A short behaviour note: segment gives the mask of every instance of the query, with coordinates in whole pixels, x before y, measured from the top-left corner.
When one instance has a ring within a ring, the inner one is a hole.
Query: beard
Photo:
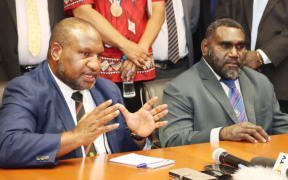
[[[84,84],[81,82],[79,78],[73,78],[68,75],[64,69],[64,66],[61,64],[59,64],[57,71],[57,76],[58,78],[72,89],[75,90],[82,90],[87,89]],[[93,83],[88,89],[91,89],[95,83]]]
[[[208,57],[210,64],[210,65],[213,69],[222,79],[229,80],[233,80],[238,79],[242,71],[243,66],[243,62],[240,58],[236,59],[230,59],[225,61],[221,61],[210,49],[208,52]],[[226,64],[230,64],[232,63],[238,66],[235,66],[231,67]],[[221,62],[223,63],[218,63]]]

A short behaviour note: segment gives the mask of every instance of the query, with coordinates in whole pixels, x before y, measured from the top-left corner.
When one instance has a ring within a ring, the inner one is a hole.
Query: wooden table
[[[107,162],[110,158],[125,154],[123,153],[108,155],[101,155],[94,158],[90,158],[82,159],[82,158],[66,160],[61,161],[58,166],[48,169],[0,169],[0,180],[53,180],[57,179],[64,180],[89,180],[104,179],[113,180],[117,179],[134,180],[157,180],[162,179],[164,180],[169,179],[168,171],[171,169],[188,167],[198,170],[202,170],[205,165],[214,163],[211,156],[214,149],[218,147],[224,148],[230,153],[241,158],[249,161],[252,158],[256,156],[263,156],[277,159],[279,152],[283,152],[288,153],[288,135],[278,135],[276,136],[271,136],[272,142],[255,144],[240,142],[220,142],[219,146],[208,143],[193,145],[182,146],[151,150],[143,151],[137,151],[136,153],[149,156],[166,158],[175,160],[176,164],[154,169],[140,169],[130,166]]]

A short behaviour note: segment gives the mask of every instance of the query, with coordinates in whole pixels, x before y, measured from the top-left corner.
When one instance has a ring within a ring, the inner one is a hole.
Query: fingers
[[[155,128],[158,128],[164,126],[168,124],[168,121],[163,121],[155,123]]]
[[[99,128],[98,129],[98,133],[101,134],[111,131],[119,127],[119,123],[114,123],[116,124],[106,125],[108,126],[103,126]]]
[[[120,70],[121,72],[121,79],[124,80],[125,79],[127,74],[129,70],[129,66],[128,68],[129,64],[127,61],[126,63],[127,59],[123,64]]]
[[[130,113],[126,108],[125,106],[120,104],[119,107],[119,109],[122,113],[125,119],[127,119],[127,117],[128,117]]]
[[[132,64],[131,70],[130,77],[128,77],[129,79],[127,80],[131,81],[129,80],[134,80],[135,74],[136,76],[137,68],[135,64]]]
[[[152,109],[151,108],[153,105],[158,99],[158,97],[156,96],[152,98],[145,103],[142,107],[143,108],[146,110]]]
[[[153,108],[150,112],[153,116],[162,111],[166,109],[167,109],[168,105],[167,104],[163,104],[161,105],[160,105],[155,108]]]
[[[221,132],[220,137],[224,139],[223,140],[242,141],[242,140],[247,141],[252,143],[256,143],[260,142],[264,143],[265,142],[270,141],[270,139],[267,133],[260,127],[248,122],[243,122],[245,123],[240,123],[230,126],[223,128],[223,130]]]
[[[93,119],[97,120],[97,124],[101,126],[107,123],[115,118],[120,114],[119,107],[120,105],[118,104],[116,104],[107,108],[101,112],[98,112],[96,115],[95,113]]]
[[[154,121],[158,121],[159,120],[168,114],[168,110],[165,110],[153,116],[154,120]]]

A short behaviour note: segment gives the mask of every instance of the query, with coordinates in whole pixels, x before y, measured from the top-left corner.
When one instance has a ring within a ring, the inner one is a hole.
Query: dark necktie
[[[75,105],[76,111],[77,123],[80,120],[85,113],[84,107],[83,104],[83,95],[78,91],[77,91],[73,93],[71,98],[75,101]],[[96,151],[95,146],[94,148],[94,143],[92,143],[90,147],[89,151],[87,155],[89,157],[95,156],[97,154]],[[86,147],[85,148],[86,150]]]
[[[166,13],[166,17],[168,33],[168,59],[175,64],[176,63],[179,61],[180,57],[179,58],[178,40],[177,28],[174,11],[173,5],[173,1],[172,0],[168,0],[166,4],[166,8],[165,9]]]
[[[238,122],[243,122],[248,121],[247,118],[244,105],[243,100],[240,93],[236,87],[235,82],[235,80],[221,80],[224,84],[228,86],[229,90],[229,99],[232,105],[236,116],[238,120]]]

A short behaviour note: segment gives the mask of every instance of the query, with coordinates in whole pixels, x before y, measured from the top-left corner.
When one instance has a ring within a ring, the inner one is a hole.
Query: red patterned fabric
[[[111,14],[110,9],[111,3],[115,0],[64,0],[64,9],[68,14],[72,14],[71,9],[75,8],[83,4],[92,4],[94,8],[108,20],[114,28],[118,30],[121,34],[133,42],[138,43],[145,29],[148,20],[147,13],[147,0],[121,0],[121,6],[123,10],[121,16],[115,17]],[[101,62],[102,64],[101,77],[112,80],[114,82],[122,82],[121,75],[119,70],[122,64],[123,60],[121,59],[124,54],[117,48],[111,47],[104,45],[104,51]],[[153,61],[153,57],[150,58],[151,62],[146,65],[146,67],[142,69],[138,69],[137,73],[135,77],[134,81],[150,80],[155,78],[155,70]],[[135,32],[128,29],[129,24],[128,20],[135,23]],[[161,1],[167,1],[165,0],[152,0],[152,2]],[[151,47],[148,52],[152,52]]]

